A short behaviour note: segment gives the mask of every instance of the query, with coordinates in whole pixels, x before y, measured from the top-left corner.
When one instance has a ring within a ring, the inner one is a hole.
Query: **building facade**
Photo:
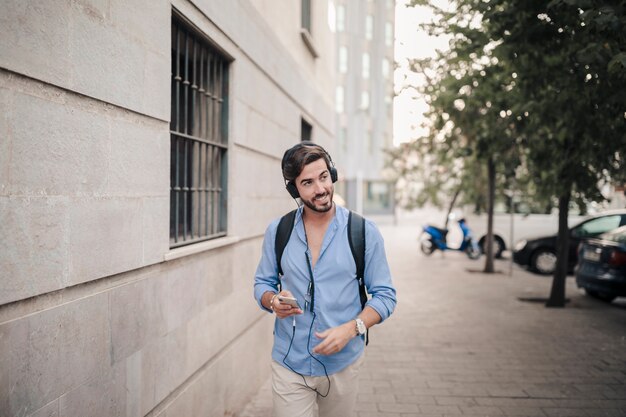
[[[336,0],[335,5],[336,66],[338,74],[335,94],[337,143],[335,149],[336,160],[341,179],[337,189],[351,209],[367,214],[392,213],[394,208],[393,185],[382,176],[385,159],[384,149],[391,148],[393,131],[393,107],[394,33],[395,9],[393,0]]]
[[[16,416],[219,416],[235,414],[269,376],[273,317],[259,310],[252,296],[253,279],[266,224],[294,207],[281,178],[280,161],[284,150],[306,136],[330,148],[334,131],[334,37],[328,26],[326,2],[279,2],[260,0],[229,2],[175,0],[91,1],[4,1],[0,50],[0,415]]]

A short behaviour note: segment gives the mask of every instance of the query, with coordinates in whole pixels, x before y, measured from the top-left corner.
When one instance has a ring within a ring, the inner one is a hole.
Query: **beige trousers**
[[[349,417],[353,416],[358,390],[359,371],[364,360],[364,354],[356,362],[336,374],[329,375],[330,383],[330,390],[325,398],[312,390],[316,388],[319,393],[324,394],[328,391],[328,379],[324,376],[315,377],[305,376],[306,383],[310,388],[306,386],[301,375],[293,372],[276,361],[272,361],[272,381],[274,417]]]

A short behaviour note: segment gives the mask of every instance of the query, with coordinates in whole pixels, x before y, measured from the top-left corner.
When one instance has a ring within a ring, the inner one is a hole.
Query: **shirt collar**
[[[349,210],[341,206],[337,205],[336,206],[335,214],[328,227],[326,235],[334,235],[337,230],[342,230],[347,226]],[[302,218],[304,206],[301,205],[297,210],[294,225],[296,232],[296,234],[302,242],[306,244],[306,238],[304,226]],[[328,243],[325,238],[325,243],[323,244],[322,251],[324,250]]]

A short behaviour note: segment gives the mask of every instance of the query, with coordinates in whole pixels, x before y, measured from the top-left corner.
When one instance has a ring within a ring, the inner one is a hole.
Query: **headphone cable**
[[[294,370],[286,361],[291,349],[295,336],[296,325],[295,320],[295,316],[293,316],[292,334],[289,346],[286,354],[283,360],[283,364],[293,372],[301,376],[306,387],[311,390],[315,392],[323,398],[326,398],[329,394],[331,387],[331,382],[327,372],[327,370],[323,362],[318,359],[311,353],[310,348],[310,342],[313,325],[316,317],[316,313],[312,312],[313,317],[310,325],[308,338],[307,345],[307,351],[312,358],[322,365],[324,372],[326,378],[328,382],[328,387],[327,391],[324,395],[316,389],[308,385],[306,381],[305,376]]]

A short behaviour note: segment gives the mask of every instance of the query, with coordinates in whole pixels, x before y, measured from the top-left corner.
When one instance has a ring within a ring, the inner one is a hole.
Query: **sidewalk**
[[[418,252],[416,226],[383,224],[379,227],[384,235],[399,302],[395,314],[384,324],[372,329],[360,383],[358,417],[452,416],[459,415],[486,416],[626,416],[626,299],[622,298],[609,305],[589,298],[576,288],[573,277],[568,278],[567,295],[570,301],[565,309],[548,309],[535,299],[548,297],[552,279],[532,274],[516,267],[510,277],[508,261],[498,261],[496,267],[501,273],[491,275],[469,271],[482,269],[485,260],[472,261],[459,252],[437,253],[427,258]],[[271,416],[271,397],[269,380],[239,416]]]

